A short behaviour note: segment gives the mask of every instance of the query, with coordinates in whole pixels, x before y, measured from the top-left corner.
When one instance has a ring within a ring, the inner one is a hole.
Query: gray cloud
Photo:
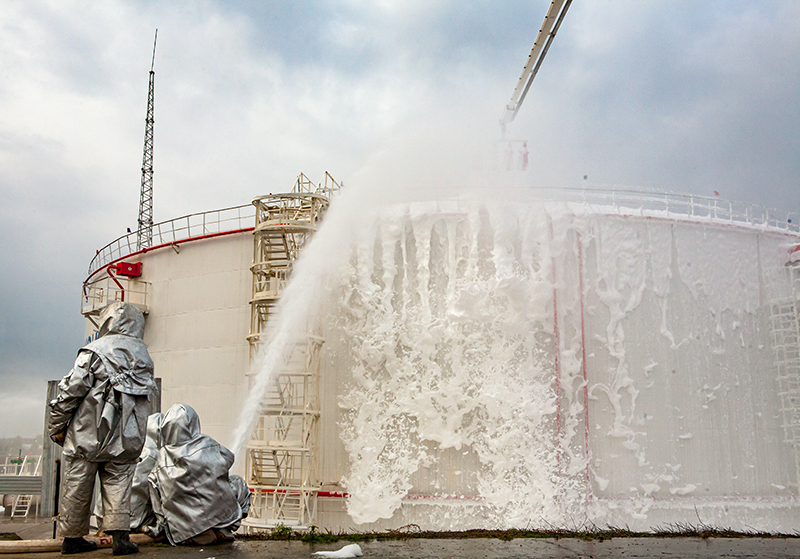
[[[800,203],[797,187],[800,158],[793,157],[798,145],[800,47],[796,4],[749,4],[721,3],[704,4],[701,12],[689,3],[597,3],[574,6],[536,88],[533,105],[522,119],[528,125],[549,134],[537,147],[556,165],[542,175],[549,181],[588,174],[599,182],[710,194],[716,189],[726,197],[761,204],[797,208]],[[559,156],[553,153],[548,140],[554,135],[559,143]]]
[[[156,67],[155,220],[249,202],[257,194],[289,187],[300,170],[315,178],[327,169],[344,181],[357,177],[365,162],[381,161],[371,154],[396,147],[411,128],[419,139],[428,127],[447,128],[447,118],[491,141],[549,3],[420,1],[186,2],[6,2],[0,17],[0,267],[0,375],[4,388],[0,401],[26,419],[0,415],[0,436],[40,432],[45,380],[65,375],[84,336],[77,298],[93,252],[136,224],[147,82],[154,28],[160,28]],[[586,173],[590,183],[626,185],[708,194],[717,189],[724,197],[800,211],[800,5],[794,2],[664,2],[628,0],[574,3],[517,120],[509,128],[509,135],[530,140],[533,184],[579,185]],[[432,143],[443,163],[458,146]]]

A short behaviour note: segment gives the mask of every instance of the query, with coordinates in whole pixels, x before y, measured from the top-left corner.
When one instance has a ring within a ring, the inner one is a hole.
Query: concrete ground
[[[0,535],[5,534],[15,534],[22,539],[51,539],[53,536],[53,528],[54,522],[52,518],[37,518],[15,519],[13,520],[8,517],[2,516],[0,519]]]
[[[707,538],[674,537],[670,538],[616,538],[586,541],[572,538],[520,539],[505,541],[494,539],[421,539],[360,542],[365,559],[422,559],[579,558],[678,558],[689,559],[712,558],[779,558],[800,557],[800,538]],[[263,559],[269,558],[294,559],[311,559],[313,552],[339,549],[350,542],[344,541],[332,544],[309,544],[297,541],[271,541],[239,540],[230,544],[207,547],[172,547],[162,544],[143,546],[137,557],[165,559],[222,559],[226,558]],[[48,539],[52,537],[52,519],[11,520],[3,518],[0,522],[0,533],[15,533],[24,539]],[[61,557],[59,552],[14,554],[14,557],[27,557],[43,559]],[[76,557],[112,557],[111,549],[101,549],[91,553],[76,555]]]

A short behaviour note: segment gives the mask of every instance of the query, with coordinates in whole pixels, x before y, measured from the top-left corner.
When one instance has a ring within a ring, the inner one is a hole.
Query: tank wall
[[[148,309],[144,338],[154,362],[156,375],[162,378],[162,410],[178,402],[191,405],[199,414],[203,431],[225,446],[232,445],[232,433],[238,418],[239,404],[243,401],[247,385],[246,375],[249,365],[249,345],[246,339],[249,331],[250,317],[249,301],[252,289],[252,275],[249,269],[252,260],[253,242],[252,233],[239,233],[178,245],[178,252],[168,247],[143,254],[143,281],[149,282]]]
[[[534,203],[515,207],[476,207],[457,214],[400,212],[377,217],[371,232],[354,243],[349,261],[336,274],[322,318],[326,326],[323,366],[319,464],[323,479],[351,495],[348,500],[320,499],[321,525],[333,528],[379,529],[412,523],[432,529],[546,525],[575,526],[584,521],[649,530],[665,523],[708,524],[739,529],[795,531],[800,527],[795,450],[786,443],[772,343],[769,303],[785,291],[774,281],[796,239],[751,228],[610,215],[576,208]]]
[[[793,448],[785,443],[769,316],[771,293],[763,267],[783,265],[784,241],[759,234],[717,226],[638,222],[610,219],[594,224],[589,242],[584,243],[585,267],[586,370],[588,375],[590,472],[592,495],[610,502],[639,498],[639,511],[644,514],[666,503],[679,507],[681,503],[734,500],[792,501],[797,493],[797,475]]]

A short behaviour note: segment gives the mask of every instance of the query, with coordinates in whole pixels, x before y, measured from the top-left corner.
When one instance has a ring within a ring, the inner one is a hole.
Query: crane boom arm
[[[511,99],[501,116],[500,123],[502,127],[514,120],[536,75],[570,5],[572,0],[552,0],[542,25],[540,29]]]

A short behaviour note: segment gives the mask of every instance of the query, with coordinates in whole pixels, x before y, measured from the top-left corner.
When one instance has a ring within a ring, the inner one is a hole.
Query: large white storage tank
[[[254,208],[250,204],[182,217],[154,225],[152,248],[136,249],[136,233],[120,238],[99,250],[91,264],[89,277],[83,291],[83,313],[89,316],[87,327],[89,337],[96,331],[90,317],[112,300],[122,299],[139,305],[146,313],[145,340],[162,384],[161,404],[164,410],[174,403],[184,402],[194,406],[200,415],[204,432],[225,445],[231,445],[231,435],[236,419],[236,403],[243,399],[249,362],[248,334],[250,321],[249,299],[251,294]],[[141,275],[132,277],[108,271],[108,266],[120,262],[141,263]]]
[[[319,412],[308,499],[315,501],[303,523],[331,529],[400,527],[414,522],[423,528],[458,529],[477,527],[574,527],[586,522],[648,530],[669,523],[706,524],[743,530],[795,531],[800,528],[796,429],[800,426],[800,367],[797,308],[800,274],[792,262],[800,242],[797,216],[702,197],[610,191],[539,190],[513,194],[514,203],[431,202],[381,208],[359,218],[358,228],[324,270],[319,289],[304,302],[309,330],[321,335],[318,399]],[[128,298],[146,290],[147,340],[163,385],[163,407],[182,400],[198,409],[206,432],[229,446],[251,381],[247,379],[252,286],[253,212],[245,206],[220,212],[219,225],[138,255],[143,276],[129,281]],[[331,218],[318,234],[331,236],[344,220]],[[264,512],[261,526],[291,522]],[[310,246],[306,257],[328,258]],[[320,273],[311,265],[297,273]],[[125,258],[122,249],[107,261]]]

